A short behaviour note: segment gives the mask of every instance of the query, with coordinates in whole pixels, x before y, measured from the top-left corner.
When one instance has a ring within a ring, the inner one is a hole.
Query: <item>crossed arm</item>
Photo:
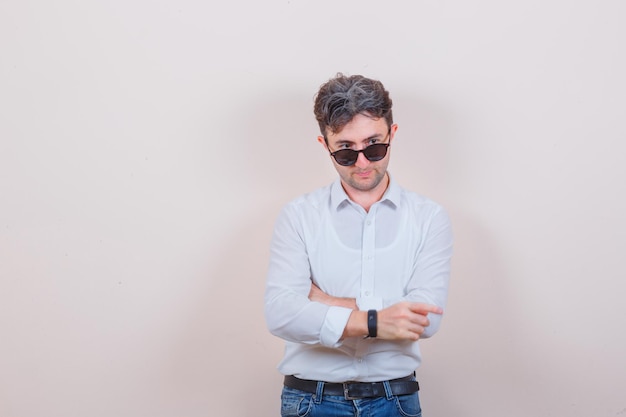
[[[377,338],[389,340],[418,340],[430,323],[427,317],[428,313],[442,314],[443,310],[438,306],[422,303],[403,301],[378,311]],[[368,335],[367,318],[367,312],[358,310],[355,298],[343,298],[331,296],[312,283],[309,295],[309,300],[328,305],[350,308],[352,312],[343,333],[342,338],[364,336]]]

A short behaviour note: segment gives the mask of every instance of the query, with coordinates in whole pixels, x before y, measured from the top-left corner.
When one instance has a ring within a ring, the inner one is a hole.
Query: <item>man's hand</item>
[[[407,339],[408,340],[418,340],[430,323],[427,316],[427,313],[442,314],[443,310],[439,307],[432,305],[423,303],[401,302],[379,311],[378,310],[377,338],[389,340]]]
[[[337,297],[331,296],[322,291],[319,287],[312,283],[310,292],[308,298],[312,301],[320,302],[321,303],[332,306],[339,306],[357,310],[356,299],[352,298],[347,298]]]

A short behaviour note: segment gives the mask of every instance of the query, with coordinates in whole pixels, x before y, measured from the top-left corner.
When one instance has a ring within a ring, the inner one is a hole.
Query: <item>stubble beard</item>
[[[346,176],[344,180],[347,184],[347,185],[356,190],[363,192],[367,192],[373,190],[385,179],[386,175],[386,169],[381,170],[372,170],[372,178],[366,181],[360,180],[356,174],[352,173]]]

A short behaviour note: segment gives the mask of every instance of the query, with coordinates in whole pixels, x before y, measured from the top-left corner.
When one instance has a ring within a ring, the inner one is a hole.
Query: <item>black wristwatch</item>
[[[377,334],[377,310],[373,309],[369,309],[367,313],[368,338],[376,338]]]

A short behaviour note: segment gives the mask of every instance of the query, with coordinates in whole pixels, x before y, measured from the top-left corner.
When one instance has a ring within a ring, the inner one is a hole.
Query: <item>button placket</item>
[[[366,298],[374,296],[375,261],[375,207],[372,208],[365,218],[362,237],[362,255],[361,266],[362,270],[361,281],[361,296]]]

